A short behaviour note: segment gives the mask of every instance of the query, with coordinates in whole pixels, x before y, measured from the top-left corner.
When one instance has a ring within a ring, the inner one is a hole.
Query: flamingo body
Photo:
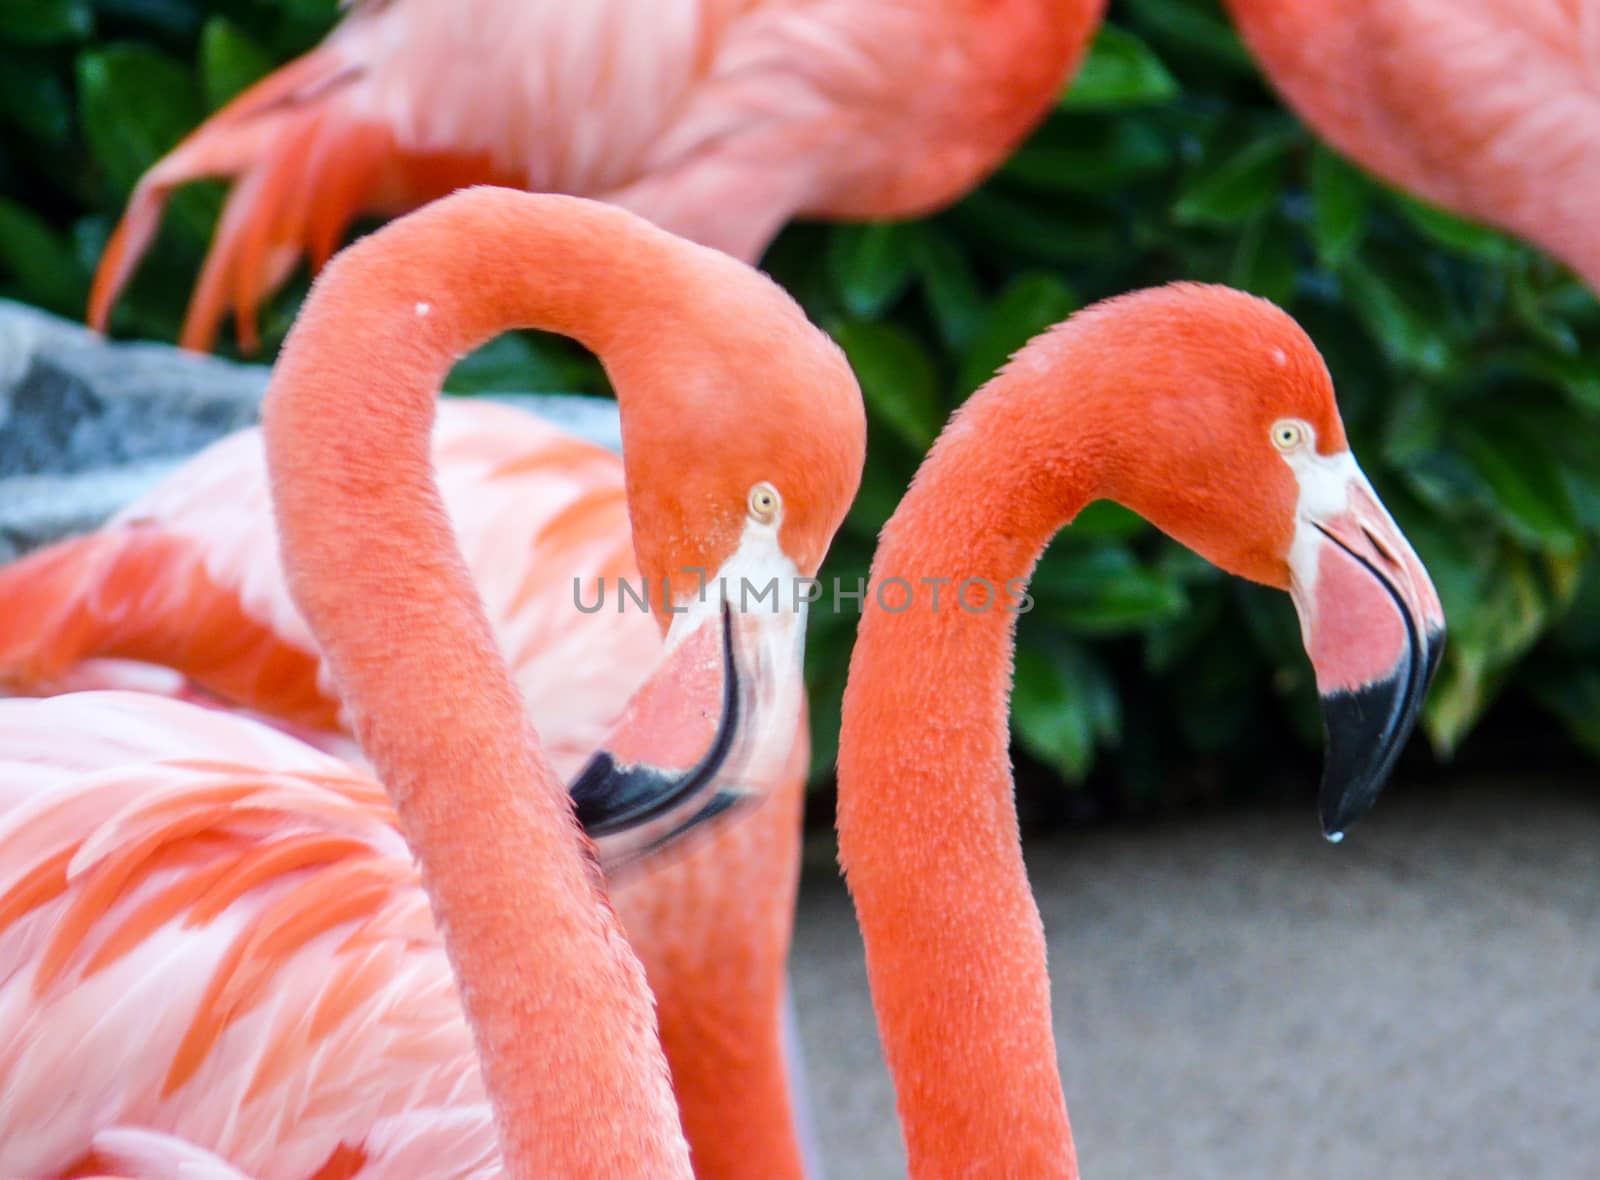
[[[209,348],[222,315],[232,306],[244,348],[254,349],[254,309],[306,252],[319,267],[357,213],[397,214],[466,184],[484,182],[593,196],[625,206],[682,235],[753,262],[784,222],[797,215],[858,219],[919,215],[955,199],[983,178],[1042,116],[1084,49],[1105,0],[963,0],[913,3],[858,0],[461,0],[390,0],[359,4],[319,47],[260,82],[213,116],[143,177],[102,261],[91,300],[90,321],[103,328],[116,297],[151,240],[171,189],[207,175],[236,178],[183,330],[186,347]]]
[[[253,1177],[484,1177],[501,1174],[493,1121],[444,949],[383,789],[367,771],[251,720],[147,694],[84,692],[0,705],[0,964],[0,1046],[0,1175],[60,1175],[94,1163],[206,1152]],[[681,857],[621,884],[613,898],[654,986],[678,1096],[703,1175],[782,1174],[771,1136],[782,1133],[789,1100],[783,1062],[763,1040],[776,1034],[785,987],[784,958],[797,869],[793,847],[804,783],[804,744],[769,802],[740,824],[719,827]],[[729,1126],[727,1081],[735,1080],[749,1109]],[[733,879],[761,904],[736,906],[720,901]]]
[[[93,1162],[101,1137],[136,1129],[203,1146],[252,1177],[498,1175],[493,1121],[446,955],[383,789],[367,772],[246,719],[140,693],[83,693],[0,703],[0,994],[0,1174],[63,1175]]]
[[[1463,5],[1445,0],[1225,0],[1246,42],[1289,105],[1341,152],[1403,189],[1465,216],[1487,222],[1535,243],[1575,269],[1591,287],[1600,290],[1600,234],[1593,225],[1592,194],[1600,190],[1600,5],[1593,0],[1486,0]]]
[[[290,597],[278,552],[259,428],[220,439],[93,533],[56,544],[0,569],[0,600],[9,606],[0,625],[0,684],[27,693],[82,687],[99,671],[84,661],[133,660],[174,669],[195,689],[223,703],[263,715],[325,742],[347,733],[350,725],[309,628]],[[432,453],[444,499],[467,561],[531,714],[541,717],[548,752],[559,774],[569,778],[596,748],[660,648],[657,624],[642,609],[618,609],[618,581],[637,586],[620,459],[530,414],[480,400],[450,399],[441,404]]]
[[[1107,498],[1132,509],[1225,570],[1291,592],[1322,695],[1329,751],[1322,796],[1324,833],[1337,835],[1372,802],[1415,719],[1442,641],[1443,613],[1426,573],[1351,457],[1325,365],[1304,332],[1276,306],[1226,288],[1177,283],[1097,303],[1031,341],[951,418],[883,532],[870,576],[879,587],[981,579],[1016,602],[1047,542],[1089,502]],[[897,1096],[912,1177],[985,1174],[1079,1178],[1053,1034],[1044,932],[1022,860],[1009,753],[1008,713],[1018,610],[942,611],[930,597],[884,599],[881,593],[866,600],[842,705],[838,819],[840,854],[862,929],[874,1005]]]
[[[211,445],[95,533],[59,542],[0,570],[0,684],[26,694],[137,685],[255,716],[346,759],[359,759],[348,718],[311,631],[291,599],[280,562],[259,429],[250,429]],[[481,400],[448,399],[440,404],[432,452],[441,492],[500,645],[556,771],[569,779],[598,747],[661,649],[660,629],[633,597],[618,603],[623,579],[643,594],[629,534],[622,464],[617,457],[527,413]],[[612,897],[652,986],[681,1109],[703,1175],[781,1174],[795,1135],[781,1029],[808,749],[803,722],[788,765],[764,789],[764,802],[735,824],[719,826],[613,885]],[[136,661],[178,674],[174,681],[153,680],[119,662]],[[344,1113],[353,1137],[367,1120],[355,1108]],[[202,1138],[194,1142],[235,1159],[226,1143]]]
[[[60,543],[0,572],[0,596],[16,626],[0,628],[0,679],[27,692],[121,680],[126,670],[94,665],[104,659],[158,662],[183,677],[184,691],[212,703],[254,712],[340,753],[351,753],[347,716],[280,565],[258,431],[217,443],[97,534]],[[661,628],[638,604],[618,610],[617,580],[638,581],[619,459],[517,411],[485,403],[445,401],[432,436],[431,461],[466,564],[555,771],[567,776],[602,743],[644,672],[662,656]],[[785,969],[798,867],[799,826],[807,748],[802,717],[783,743],[784,754],[753,785],[768,797],[736,824],[719,825],[673,856],[654,858],[613,888],[613,900],[650,979],[678,1106],[701,1176],[798,1175],[800,1167],[783,1048]],[[838,496],[817,464],[800,464],[792,474],[759,456],[794,452],[793,417],[754,435],[758,474],[777,479],[796,502]],[[429,728],[447,736],[470,715],[470,703],[446,698],[430,709]],[[665,517],[661,528],[680,546],[696,538],[687,515],[706,500],[702,493]],[[797,547],[818,561],[829,534],[800,513]],[[666,357],[657,348],[646,370],[655,380],[675,366],[702,364],[703,349]],[[689,380],[708,423],[714,419],[716,385]],[[741,298],[724,257],[717,257],[715,291]],[[824,354],[829,380],[848,382],[848,369],[830,344]],[[648,440],[633,446],[634,466],[653,474]],[[605,608],[591,613],[578,606],[596,601],[596,578],[607,579]],[[360,1142],[368,1120],[353,1109],[347,1137]],[[507,207],[480,192],[469,199],[492,215]],[[770,321],[753,325],[765,343],[783,342]],[[860,439],[858,394],[854,396],[845,425]],[[405,321],[431,306],[410,297],[402,304]],[[823,430],[816,443],[836,452],[838,435]],[[742,512],[748,478],[729,488]],[[748,378],[727,376],[728,388],[748,389]],[[796,353],[795,373],[807,371],[803,348]],[[602,249],[599,238],[583,236],[584,249]],[[799,314],[784,300],[772,315]],[[682,464],[657,468],[669,480]],[[376,524],[363,538],[385,535]]]

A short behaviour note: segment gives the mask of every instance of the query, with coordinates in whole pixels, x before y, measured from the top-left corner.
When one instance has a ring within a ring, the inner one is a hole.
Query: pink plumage
[[[126,672],[82,663],[115,659],[150,662],[183,674],[189,691],[264,716],[353,757],[355,745],[336,741],[349,725],[310,631],[289,597],[274,531],[260,433],[253,429],[220,440],[94,533],[65,541],[0,570],[0,685],[28,693],[129,684]],[[661,637],[650,615],[615,609],[618,579],[636,580],[620,459],[526,412],[482,401],[449,399],[441,402],[434,438],[434,466],[453,525],[502,647],[557,772],[570,777],[596,748],[656,657]],[[579,612],[573,601],[595,602],[604,578],[608,610]]]
[[[496,1175],[494,1127],[449,965],[383,789],[367,773],[254,722],[144,694],[90,693],[0,704],[0,1175],[51,1175],[116,1155],[117,1130],[161,1133],[216,1153],[260,1179],[329,1175],[341,1156],[367,1176]]]
[[[244,92],[189,136],[142,178],[100,265],[89,317],[100,328],[155,232],[169,192],[196,178],[224,175],[236,181],[193,298],[182,339],[186,347],[209,349],[224,313],[233,309],[242,346],[255,348],[255,310],[305,253],[320,267],[356,214],[397,214],[464,185],[483,182],[596,197],[622,205],[680,234],[753,262],[784,223],[798,215],[854,219],[919,215],[954,200],[995,168],[1046,111],[1086,45],[1105,0],[445,0],[372,0],[358,4],[321,45]]]

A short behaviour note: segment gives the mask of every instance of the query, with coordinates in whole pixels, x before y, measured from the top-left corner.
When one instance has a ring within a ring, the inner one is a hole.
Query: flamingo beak
[[[569,786],[578,818],[596,845],[603,865],[609,872],[656,851],[735,806],[758,799],[775,769],[786,764],[798,729],[803,697],[802,659],[805,609],[740,608],[735,595],[677,615],[667,633],[665,655],[652,676],[635,694],[601,748]]]
[[[1300,473],[1301,495],[1290,559],[1291,593],[1300,617],[1304,641],[1314,667],[1326,737],[1326,754],[1318,807],[1325,836],[1334,842],[1374,804],[1415,724],[1444,648],[1445,622],[1439,598],[1424,568],[1348,452],[1323,459]]]

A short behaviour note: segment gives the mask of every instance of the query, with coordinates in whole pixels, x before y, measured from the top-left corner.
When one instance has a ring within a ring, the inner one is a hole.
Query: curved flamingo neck
[[[1007,707],[1021,588],[1052,535],[1095,498],[1120,501],[1225,570],[1283,587],[1297,494],[1293,475],[1260,446],[1286,395],[1305,408],[1327,454],[1346,447],[1322,359],[1289,316],[1264,301],[1226,288],[1180,283],[1106,300],[1034,340],[951,420],[882,535],[845,692],[838,763],[840,852],[866,943],[869,976],[914,1175],[966,1173],[1076,1178],[1076,1162],[1056,1063],[1044,938],[1022,860],[1008,757]],[[950,599],[967,579],[987,581],[1000,600],[982,612],[983,594]],[[942,578],[946,597],[936,606],[931,587]]]
[[[529,326],[567,333],[603,354],[630,319],[651,315],[645,293],[672,276],[672,239],[613,209],[571,199],[475,188],[368,236],[333,262],[318,281],[276,367],[262,416],[284,560],[297,602],[322,643],[354,716],[356,732],[394,800],[403,832],[419,863],[477,1042],[510,1176],[691,1175],[643,971],[625,942],[566,793],[537,743],[451,531],[432,472],[430,440],[436,394],[451,364],[467,350],[510,327]]]
[[[882,535],[846,688],[838,767],[839,850],[865,939],[869,976],[914,1176],[951,1174],[968,1164],[996,1174],[1076,1178],[1075,1154],[1056,1063],[1044,938],[1021,854],[1008,752],[1008,708],[1016,614],[1010,609],[1050,537],[1099,491],[1099,474],[1108,463],[1097,408],[1118,386],[1095,380],[1099,364],[1090,334],[1070,327],[1038,340],[963,408],[946,429]],[[954,597],[965,579],[982,579],[1000,595],[1000,604],[979,612],[981,585],[970,588],[967,607]],[[1051,370],[1068,367],[1081,379],[1074,395],[1062,396],[1045,387]],[[896,612],[904,590],[887,582],[898,576],[916,588],[914,605]],[[927,579],[948,579],[936,606]]]

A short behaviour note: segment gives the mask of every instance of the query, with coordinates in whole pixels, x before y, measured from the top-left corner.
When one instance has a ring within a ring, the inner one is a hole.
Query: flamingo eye
[[[776,488],[765,480],[752,486],[748,495],[748,509],[751,517],[762,524],[770,524],[777,518],[782,506],[782,500]]]
[[[1305,421],[1293,419],[1285,419],[1274,422],[1270,432],[1273,444],[1277,449],[1286,454],[1294,452],[1302,448],[1310,442],[1313,436],[1312,428]]]

